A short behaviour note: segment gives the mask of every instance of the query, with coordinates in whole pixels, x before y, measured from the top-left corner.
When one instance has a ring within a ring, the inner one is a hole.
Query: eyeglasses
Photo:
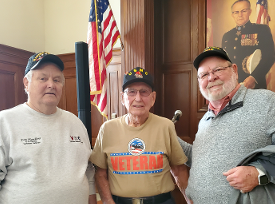
[[[134,89],[127,89],[123,92],[125,93],[129,96],[133,97],[134,95],[135,97],[138,91],[140,94],[140,96],[145,97],[149,96],[149,95],[153,92],[147,89],[142,89],[138,90]]]
[[[239,13],[244,14],[250,10],[251,9],[245,8],[247,9],[244,9],[240,11],[233,11],[232,14],[235,15],[239,15]]]
[[[199,74],[197,78],[200,80],[204,80],[208,78],[210,76],[210,72],[211,73],[216,76],[218,76],[222,75],[222,72],[227,68],[232,66],[228,66],[226,67],[217,67],[213,69],[209,72],[204,72]]]

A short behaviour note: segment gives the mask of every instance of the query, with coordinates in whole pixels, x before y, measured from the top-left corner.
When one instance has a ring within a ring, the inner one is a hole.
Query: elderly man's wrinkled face
[[[133,83],[126,87],[123,94],[122,95],[122,102],[126,108],[128,112],[129,113],[134,116],[142,117],[145,116],[145,117],[149,115],[149,111],[152,106],[154,105],[156,97],[156,92],[152,92],[152,88],[145,83],[141,82],[135,82],[137,83]]]
[[[249,7],[249,3],[245,1],[240,1],[242,2],[235,3],[232,8],[232,16],[236,24],[236,25],[241,26],[245,24],[249,21],[249,17],[251,13],[251,9]]]
[[[46,63],[41,65],[41,67],[37,69],[32,71],[33,73],[31,81],[29,81],[25,78],[24,77],[24,82],[25,88],[28,93],[28,103],[29,103],[34,106],[38,109],[43,106],[44,107],[56,107],[58,104],[62,95],[63,81],[64,78],[62,73],[58,67],[54,64],[50,63]]]
[[[229,62],[219,57],[218,57],[212,56],[214,57],[209,57],[205,59],[200,63],[198,71],[198,79],[200,90],[202,94],[207,100],[212,101],[216,101],[221,99],[228,95],[237,85],[238,81],[237,67],[234,63],[231,67],[229,63]]]

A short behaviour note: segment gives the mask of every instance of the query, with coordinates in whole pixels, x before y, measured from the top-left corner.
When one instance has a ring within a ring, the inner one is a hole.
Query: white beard
[[[221,99],[228,95],[236,86],[237,84],[237,76],[233,71],[231,79],[226,83],[220,80],[218,80],[214,82],[209,82],[207,88],[206,86],[206,90],[202,90],[201,86],[199,86],[200,88],[200,90],[205,99],[209,100],[210,101],[216,101]],[[222,90],[218,92],[214,91],[212,92],[209,88],[214,85],[222,85]]]

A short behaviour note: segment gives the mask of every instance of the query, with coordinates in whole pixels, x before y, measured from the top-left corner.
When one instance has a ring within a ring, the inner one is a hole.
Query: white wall
[[[86,42],[87,31],[88,19],[90,7],[90,0],[45,0],[45,48],[48,52],[57,54],[74,52],[75,46],[75,42],[80,41]]]
[[[1,27],[0,36],[0,44],[2,44],[34,52],[40,50],[44,50],[45,44],[44,19],[44,8],[43,0],[0,0],[0,29]]]
[[[55,54],[72,53],[74,50],[75,42],[82,41],[86,42],[88,19],[91,1],[92,0],[0,0],[0,25],[1,29],[0,36],[0,44],[3,44],[22,49],[34,52],[45,51]],[[109,0],[111,6],[119,28],[120,30],[120,0]],[[116,43],[115,47],[119,47],[121,43]]]

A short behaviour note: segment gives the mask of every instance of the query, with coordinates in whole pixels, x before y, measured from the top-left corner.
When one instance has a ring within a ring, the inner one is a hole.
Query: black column
[[[76,42],[75,45],[75,50],[76,72],[77,94],[78,112],[78,116],[80,119],[84,124],[88,132],[89,137],[91,142],[91,109],[90,94],[89,73],[88,51],[88,44],[84,42]]]

